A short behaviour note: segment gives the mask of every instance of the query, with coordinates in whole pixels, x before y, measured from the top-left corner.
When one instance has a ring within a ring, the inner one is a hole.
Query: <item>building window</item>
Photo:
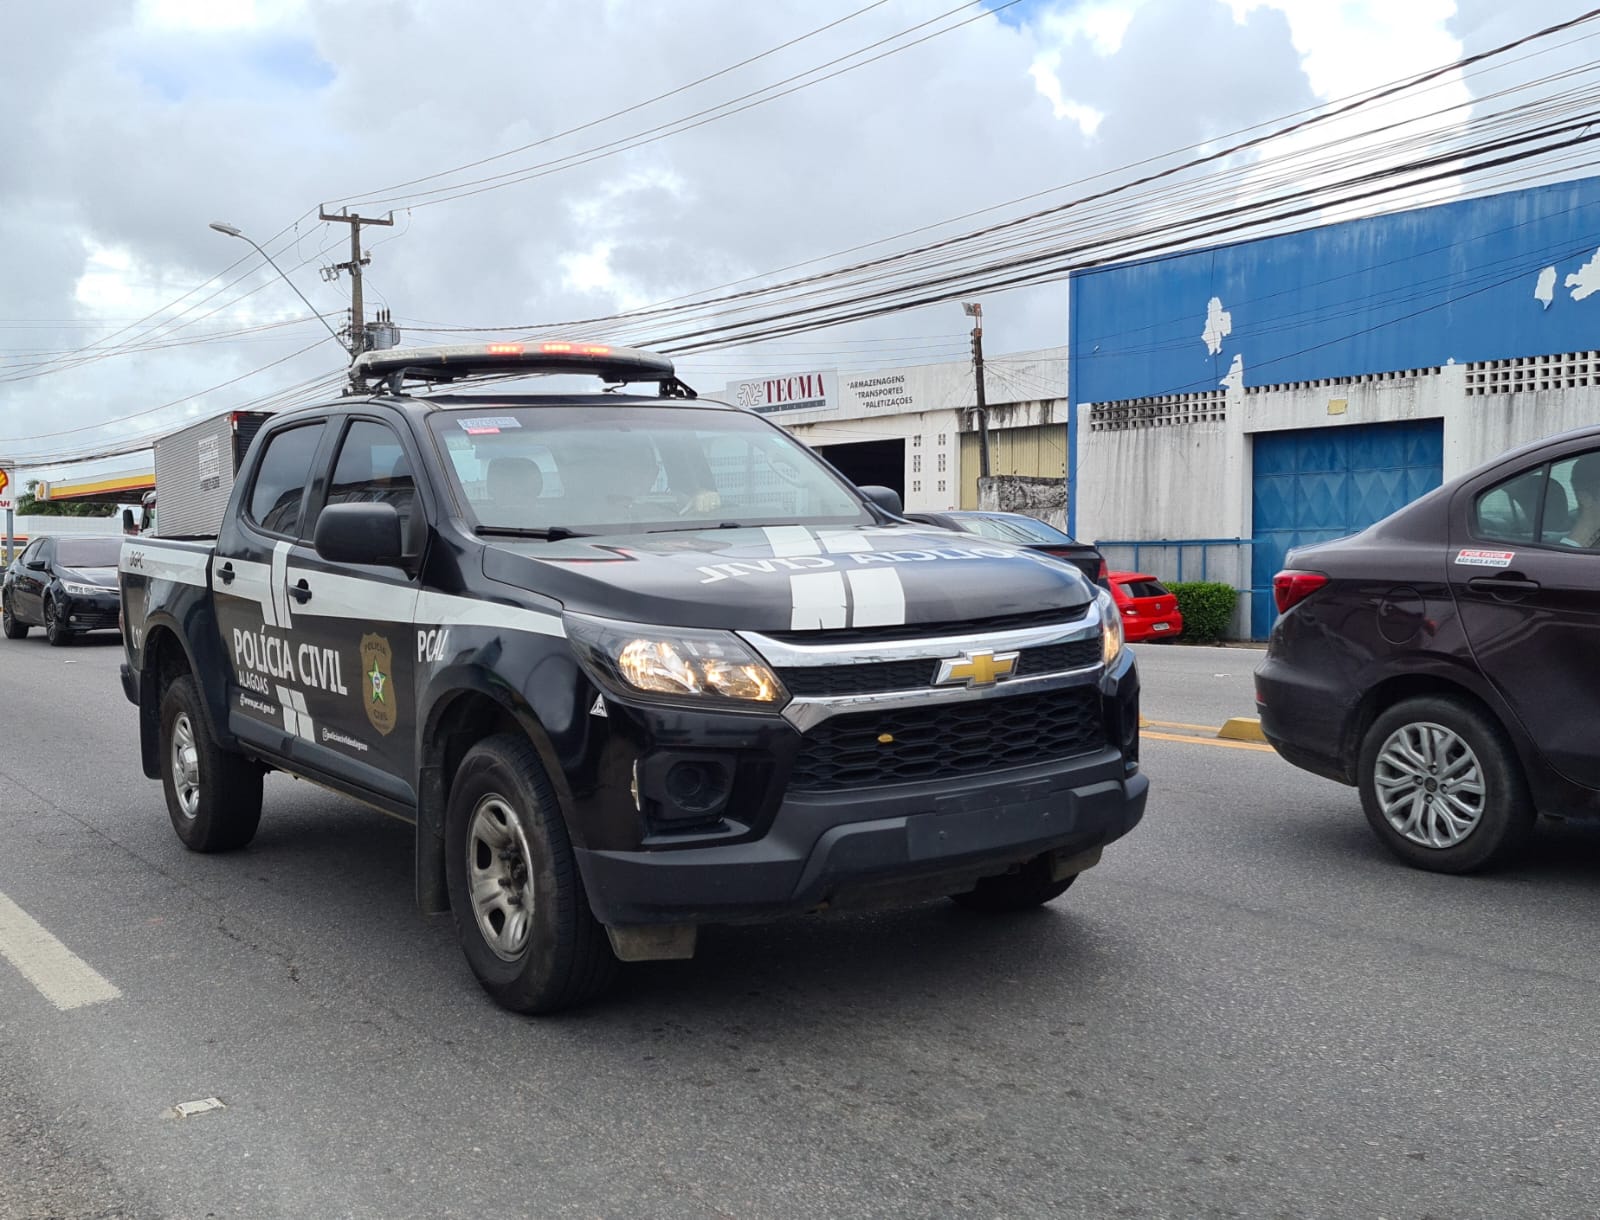
[[[938,454],[937,466],[938,472],[943,473],[947,471],[947,455],[942,452]]]
[[[945,480],[938,480],[938,491],[942,493],[946,491],[947,489]]]
[[[922,437],[919,433],[912,438],[912,448],[921,448],[921,441]]]
[[[938,445],[943,448],[947,442],[947,434],[940,433],[938,437]]]
[[[921,454],[914,454],[912,458],[912,473],[921,473]]]
[[[912,489],[915,492],[921,492],[921,480],[913,480]]]

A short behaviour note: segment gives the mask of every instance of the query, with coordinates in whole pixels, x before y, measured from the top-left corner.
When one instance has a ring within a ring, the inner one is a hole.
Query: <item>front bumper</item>
[[[68,629],[75,631],[115,629],[119,626],[120,596],[113,590],[103,594],[90,595],[61,593],[57,595],[57,613]]]
[[[1081,852],[1109,843],[1130,831],[1143,815],[1149,782],[1141,774],[1128,774],[1124,756],[1113,748],[1091,755],[935,784],[905,784],[862,791],[792,795],[783,801],[768,832],[759,839],[669,852],[577,850],[578,861],[596,917],[613,925],[723,922],[771,918],[827,907],[865,906],[966,891],[981,877],[995,875],[1045,852]]]

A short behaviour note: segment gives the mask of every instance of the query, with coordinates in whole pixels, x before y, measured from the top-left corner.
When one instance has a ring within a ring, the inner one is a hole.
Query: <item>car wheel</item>
[[[57,647],[66,645],[70,642],[73,634],[60,619],[53,599],[47,598],[43,604],[44,630],[49,644]]]
[[[258,828],[262,805],[263,769],[257,764],[218,745],[210,735],[195,680],[185,675],[169,687],[161,703],[160,755],[162,780],[171,822],[182,843],[191,850],[210,853],[237,849],[249,843]]]
[[[9,599],[0,599],[0,626],[3,626],[3,633],[7,639],[15,640],[25,638],[30,630],[29,625],[17,620],[14,616],[11,609]]]
[[[1002,913],[1022,911],[1045,904],[1064,893],[1077,878],[1077,874],[1058,880],[1052,878],[1051,855],[1047,853],[1030,860],[1015,872],[982,879],[971,891],[950,896],[952,901],[966,909],[986,913]]]
[[[1400,858],[1415,867],[1447,873],[1467,873],[1512,859],[1529,841],[1537,817],[1518,759],[1505,732],[1478,708],[1454,698],[1433,696],[1406,700],[1378,716],[1364,738],[1358,766],[1359,787],[1364,811],[1377,836]]]
[[[526,1014],[551,1012],[578,1004],[598,994],[613,978],[618,966],[605,931],[592,914],[553,787],[530,742],[506,733],[480,742],[465,755],[452,784],[446,812],[445,838],[447,881],[458,936],[472,970],[488,993],[503,1007]]]

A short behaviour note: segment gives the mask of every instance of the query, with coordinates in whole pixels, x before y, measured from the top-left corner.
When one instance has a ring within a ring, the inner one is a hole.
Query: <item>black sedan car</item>
[[[1382,842],[1411,865],[1443,872],[1468,872],[1507,860],[1530,838],[1538,813],[1570,818],[1600,816],[1600,428],[1587,428],[1516,450],[1444,485],[1355,537],[1291,551],[1273,586],[1280,614],[1255,683],[1265,737],[1287,761],[1358,789],[1366,816]]]
[[[34,538],[0,580],[0,621],[7,639],[23,639],[33,625],[42,626],[51,645],[63,645],[80,632],[118,628],[120,603],[117,568],[122,540],[120,536],[66,535]]]
[[[1093,583],[1109,590],[1107,566],[1096,546],[1082,542],[1038,519],[1020,513],[961,510],[940,513],[920,512],[904,514],[911,520],[944,528],[1018,544],[1063,559],[1077,567]]]

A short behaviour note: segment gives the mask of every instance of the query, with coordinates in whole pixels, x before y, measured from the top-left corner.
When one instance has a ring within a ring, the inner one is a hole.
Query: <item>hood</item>
[[[976,620],[1059,609],[1070,614],[1094,600],[1094,587],[1074,568],[1021,546],[920,526],[873,526],[854,528],[763,527],[577,538],[551,542],[495,539],[485,546],[484,571],[490,579],[557,598],[568,609],[609,618],[657,625],[779,632],[918,624],[962,624]]]
[[[94,568],[56,568],[57,579],[112,589],[118,588],[118,571],[115,567]]]

